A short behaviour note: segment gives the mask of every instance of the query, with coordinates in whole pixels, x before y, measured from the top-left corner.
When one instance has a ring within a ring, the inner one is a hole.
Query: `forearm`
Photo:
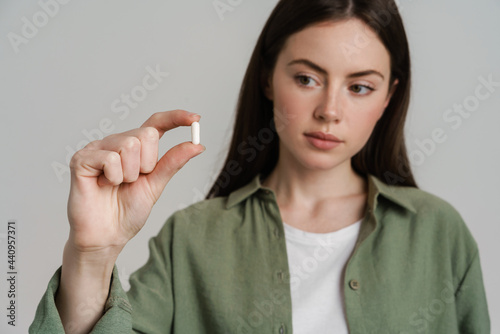
[[[105,304],[108,297],[111,277],[114,264],[120,251],[115,250],[88,252],[84,254],[76,251],[68,242],[65,247],[63,257],[60,285],[55,298],[55,302],[66,333],[89,333],[92,329],[98,320],[102,317]]]

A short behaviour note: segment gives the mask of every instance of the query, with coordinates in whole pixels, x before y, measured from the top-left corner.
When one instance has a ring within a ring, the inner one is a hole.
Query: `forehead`
[[[350,19],[333,22],[324,22],[310,26],[290,36],[286,42],[280,56],[281,60],[287,63],[294,59],[301,58],[306,58],[325,68],[329,72],[353,72],[370,68],[389,73],[390,71],[390,56],[387,50],[375,32],[368,27],[364,22],[358,19]]]

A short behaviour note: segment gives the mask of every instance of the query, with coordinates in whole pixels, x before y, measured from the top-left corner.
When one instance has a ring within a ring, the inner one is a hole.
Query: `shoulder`
[[[211,235],[215,233],[229,234],[240,226],[244,221],[252,223],[258,215],[263,194],[262,188],[260,182],[260,175],[258,174],[247,184],[235,190],[228,195],[203,200],[190,205],[183,209],[174,212],[167,221],[163,229],[176,234],[185,232],[199,235],[205,233]]]
[[[391,188],[392,193],[409,204],[416,212],[418,214],[438,215],[438,216],[454,218],[461,218],[460,214],[456,208],[449,202],[441,197],[427,191],[418,188],[405,186],[387,186]]]
[[[227,209],[227,204],[228,197],[218,197],[210,199],[206,199],[192,204],[182,209],[175,211],[166,221],[162,229],[165,233],[170,232],[176,234],[182,231],[188,232],[193,231],[196,233],[210,229],[226,228],[238,221],[240,221],[242,216],[241,210],[239,210],[237,206]]]
[[[467,249],[475,249],[477,245],[461,213],[448,201],[430,192],[414,187],[387,185],[387,192],[389,200],[397,201],[411,211],[411,215],[410,224],[416,229],[421,229],[434,236],[438,240],[445,243],[450,243],[450,246]]]
[[[461,218],[457,210],[446,200],[434,194],[419,188],[415,187],[399,185],[392,185],[384,182],[379,178],[370,174],[368,178],[369,184],[370,198],[376,193],[378,202],[382,201],[392,207],[395,207],[390,204],[396,204],[399,208],[403,208],[419,216],[432,216],[447,217],[459,219]]]
[[[379,204],[384,208],[379,215],[381,224],[385,227],[381,229],[385,234],[396,237],[390,241],[400,244],[401,248],[409,247],[415,252],[428,259],[427,261],[443,268],[447,266],[456,277],[462,277],[470,265],[478,255],[478,245],[461,214],[450,202],[430,192],[415,187],[386,185],[378,189],[384,188],[379,195],[386,198],[382,200],[379,196]]]

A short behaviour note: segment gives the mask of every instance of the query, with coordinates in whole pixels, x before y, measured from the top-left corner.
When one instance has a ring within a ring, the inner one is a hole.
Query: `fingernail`
[[[196,113],[189,112],[189,114],[187,115],[192,116],[200,116],[200,117],[202,116]]]

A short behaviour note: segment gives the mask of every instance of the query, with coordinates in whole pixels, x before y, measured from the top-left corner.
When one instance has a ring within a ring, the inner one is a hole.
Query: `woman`
[[[142,127],[94,142],[75,154],[71,162],[72,176],[68,213],[71,228],[61,268],[53,275],[31,328],[30,332],[118,333],[134,331],[144,333],[457,333],[489,333],[489,320],[477,246],[458,212],[446,202],[416,187],[405,150],[403,131],[410,93],[410,60],[405,31],[393,1],[326,0],[281,0],[272,13],[258,41],[243,83],[228,160],[205,200],[173,214],[149,244],[150,257],[147,263],[130,277],[131,289],[125,294],[117,277],[116,258],[127,242],[142,228],[152,207],[172,176],[191,158],[205,150],[202,145],[178,144],[157,161],[158,140],[165,131],[197,121],[201,116],[178,110],[153,115]]]

